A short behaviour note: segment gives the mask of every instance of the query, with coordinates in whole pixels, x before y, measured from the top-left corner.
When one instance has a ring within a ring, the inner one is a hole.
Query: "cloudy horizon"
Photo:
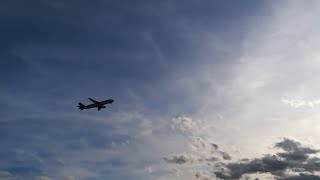
[[[229,0],[201,1],[129,1],[73,1],[54,0],[32,1],[15,0],[0,2],[0,85],[0,180],[103,180],[107,179],[164,180],[267,179],[320,179],[319,153],[320,147],[319,123],[320,87],[317,80],[320,75],[320,25],[319,20],[320,4],[317,0],[303,1],[256,1],[252,0],[234,1]],[[115,99],[114,103],[101,111],[94,109],[81,111],[77,108],[78,102],[89,104],[88,97],[98,100]]]

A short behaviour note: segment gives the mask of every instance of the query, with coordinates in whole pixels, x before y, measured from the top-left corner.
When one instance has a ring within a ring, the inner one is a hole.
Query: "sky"
[[[5,180],[159,180],[278,179],[296,180],[305,179],[320,179],[320,122],[320,87],[318,81],[320,74],[320,25],[319,20],[320,2],[315,0],[302,1],[224,0],[181,1],[175,0],[123,1],[43,0],[10,0],[0,1],[0,179]],[[114,103],[101,111],[94,109],[79,111],[78,102],[85,104],[91,103],[87,98],[98,100],[115,99]]]

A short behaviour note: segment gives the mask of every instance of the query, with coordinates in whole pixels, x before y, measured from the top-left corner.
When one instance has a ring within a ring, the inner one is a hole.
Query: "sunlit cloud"
[[[294,108],[298,108],[305,107],[314,108],[314,107],[319,105],[320,103],[320,99],[311,100],[311,101],[300,99],[294,99],[284,98],[284,96],[281,100],[281,102],[285,104]]]

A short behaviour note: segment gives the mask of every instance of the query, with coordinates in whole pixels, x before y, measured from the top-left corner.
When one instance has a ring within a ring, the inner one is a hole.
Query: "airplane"
[[[103,105],[107,104],[111,104],[115,101],[112,99],[105,100],[100,102],[90,98],[88,98],[89,100],[93,102],[93,104],[87,105],[85,105],[79,102],[78,104],[79,104],[78,106],[81,111],[84,109],[88,109],[97,107],[99,112],[102,108],[106,108],[107,107]]]

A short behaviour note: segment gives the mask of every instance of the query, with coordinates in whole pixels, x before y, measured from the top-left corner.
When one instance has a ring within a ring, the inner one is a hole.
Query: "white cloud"
[[[187,117],[177,117],[179,118],[175,118],[171,121],[173,121],[173,126],[171,127],[176,128],[177,128],[184,132],[188,131],[192,133],[193,131],[197,131],[198,129],[197,125],[196,124],[191,118]]]
[[[290,99],[288,98],[282,97],[281,102],[294,108],[308,107],[313,108],[316,106],[320,105],[320,99],[310,100],[296,99],[292,98]]]
[[[274,143],[279,137],[291,137],[315,145],[320,144],[319,125],[320,111],[317,107],[320,103],[319,97],[320,89],[319,81],[320,73],[319,55],[320,39],[320,24],[318,20],[320,5],[319,1],[311,1],[304,3],[298,1],[288,2],[273,3],[267,16],[252,17],[252,21],[248,25],[248,32],[243,38],[240,55],[230,62],[206,64],[196,69],[192,67],[186,70],[185,74],[181,73],[172,83],[173,88],[175,83],[178,88],[185,91],[187,96],[192,96],[191,101],[196,110],[192,117],[202,122],[195,125],[189,125],[190,121],[184,125],[182,130],[188,132],[187,129],[198,129],[198,131],[192,131],[194,138],[189,141],[194,152],[205,154],[207,145],[210,141],[219,144],[223,150],[227,150],[236,159],[256,157],[274,150],[267,146]],[[294,108],[289,108],[283,105],[284,104]],[[203,52],[204,56],[210,52]]]
[[[252,17],[252,21],[248,25],[248,30],[243,39],[241,50],[241,54],[230,62],[218,64],[206,64],[197,70],[181,75],[181,89],[190,90],[189,96],[193,96],[192,102],[197,110],[192,116],[205,122],[204,128],[200,130],[201,134],[221,145],[221,148],[233,151],[238,151],[238,157],[262,154],[269,150],[266,144],[272,144],[275,137],[290,136],[297,138],[309,138],[320,139],[318,134],[311,135],[310,130],[315,132],[318,128],[316,121],[319,117],[319,111],[315,108],[303,108],[299,111],[285,107],[283,103],[293,107],[315,107],[319,106],[319,99],[312,99],[319,96],[320,88],[317,77],[320,77],[320,63],[314,60],[319,57],[318,48],[320,44],[320,24],[317,19],[320,7],[318,1],[312,1],[305,3],[295,1],[290,3],[282,2],[272,4],[268,16],[260,16]],[[299,99],[281,97],[304,97]],[[256,144],[248,149],[248,144]],[[218,113],[223,119],[217,117]]]

